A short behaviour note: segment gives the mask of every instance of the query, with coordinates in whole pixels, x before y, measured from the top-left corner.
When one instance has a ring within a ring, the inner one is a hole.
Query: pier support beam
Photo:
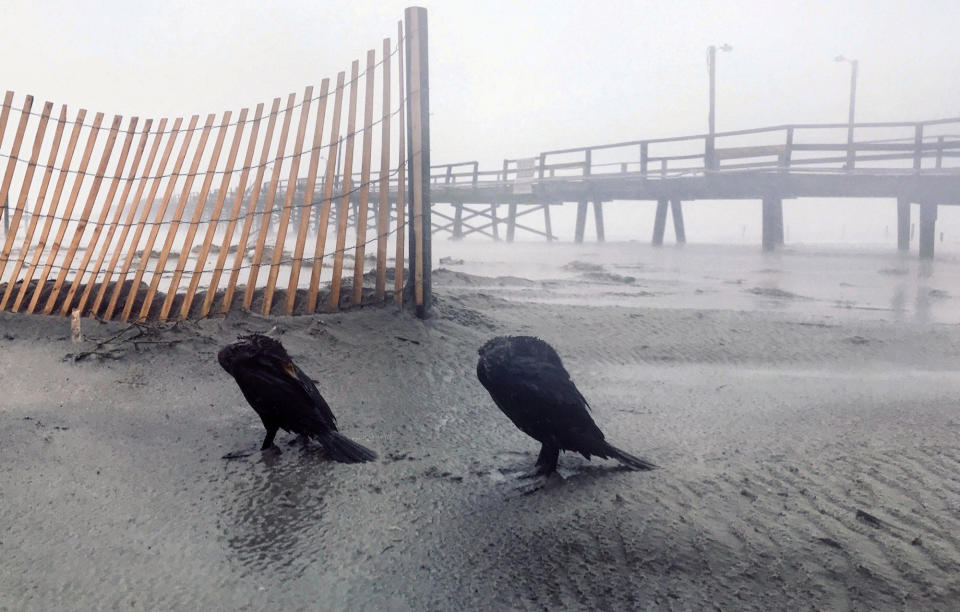
[[[677,244],[683,244],[686,242],[685,233],[685,229],[682,208],[682,202],[678,199],[672,199],[670,203],[676,239]]]
[[[587,201],[580,201],[578,204],[575,234],[575,243],[583,243],[586,220],[588,203]]]
[[[662,246],[665,229],[668,201],[667,199],[658,199],[657,204],[653,233],[652,244],[655,246]]]
[[[493,237],[496,241],[500,239],[499,234],[499,220],[497,214],[497,204],[490,204],[490,210],[491,226]]]
[[[776,246],[784,246],[784,227],[782,198],[776,198],[774,206],[774,237]]]
[[[910,229],[911,203],[908,198],[898,198],[897,203],[897,218],[898,222],[897,226],[898,230],[897,234],[898,240],[898,249],[902,251],[908,251],[910,247],[910,243],[911,233]]]
[[[783,244],[783,231],[782,198],[770,196],[762,199],[762,245],[764,251],[773,251],[777,245]]]
[[[452,240],[460,240],[463,236],[463,204],[460,202],[455,202],[453,203],[455,210],[453,228],[453,233]]]
[[[920,206],[919,252],[920,257],[924,259],[932,259],[934,255],[935,235],[935,228],[937,216],[937,204],[930,202],[922,202]]]
[[[596,200],[594,204],[595,226],[597,242],[604,242],[605,238],[604,225],[602,207],[602,201]]]
[[[514,241],[515,229],[516,229],[517,203],[509,203],[508,208],[507,233],[506,240],[511,243]]]
[[[544,226],[546,235],[548,241],[552,241],[554,237],[552,233],[552,226],[550,213],[550,209],[549,205],[545,205],[543,210],[544,212]]]

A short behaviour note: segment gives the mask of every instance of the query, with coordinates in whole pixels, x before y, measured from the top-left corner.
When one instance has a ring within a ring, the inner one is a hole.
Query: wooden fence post
[[[428,45],[427,15],[426,9],[421,7],[410,7],[405,10],[406,36],[405,42],[407,71],[407,112],[409,119],[407,130],[408,149],[410,153],[409,177],[410,225],[410,263],[409,282],[414,288],[417,317],[425,319],[429,314],[431,295],[431,281],[430,274],[431,262],[430,167]]]

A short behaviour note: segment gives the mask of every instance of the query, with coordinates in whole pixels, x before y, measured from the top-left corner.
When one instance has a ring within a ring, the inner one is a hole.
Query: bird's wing
[[[306,375],[301,369],[291,362],[294,374],[300,383],[304,391],[311,399],[314,406],[328,425],[330,429],[337,431],[336,418],[331,409],[320,393],[313,380]]]
[[[496,403],[521,430],[538,439],[542,436],[549,436],[560,442],[572,435],[585,435],[604,437],[587,412],[588,404],[563,367],[539,360],[516,358],[507,363],[497,364],[477,373],[480,381],[490,393]]]
[[[280,423],[282,427],[304,434],[319,430],[336,430],[335,417],[310,378],[292,362],[261,354],[236,364],[234,375],[245,395],[257,411]]]

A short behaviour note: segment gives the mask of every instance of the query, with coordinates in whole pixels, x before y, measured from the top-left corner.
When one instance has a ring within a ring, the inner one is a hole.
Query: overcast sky
[[[545,149],[705,131],[707,110],[706,46],[729,42],[734,51],[718,54],[718,130],[791,122],[846,121],[850,65],[833,62],[838,53],[859,59],[858,119],[884,121],[960,116],[960,9],[955,1],[677,2],[615,2],[611,1],[457,2],[422,2],[429,9],[433,154],[435,162],[474,158],[495,166],[502,157],[531,156]],[[302,0],[289,2],[163,1],[50,2],[5,0],[0,6],[0,42],[6,59],[0,66],[3,87],[95,111],[149,116],[178,115],[235,109],[295,91],[346,68],[386,36],[393,37],[407,2]]]

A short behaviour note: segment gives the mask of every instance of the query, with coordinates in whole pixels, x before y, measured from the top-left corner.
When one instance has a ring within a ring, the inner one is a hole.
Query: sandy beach
[[[481,257],[492,245],[437,245],[435,256],[452,258],[434,274],[435,316],[424,323],[390,305],[315,316],[265,318],[238,311],[221,318],[144,328],[84,320],[84,343],[71,344],[68,319],[1,313],[0,512],[0,609],[503,609],[957,609],[960,598],[960,310],[950,295],[960,264],[948,258],[925,268],[910,256],[792,250],[768,256],[727,247],[722,263],[707,247],[656,251],[644,245],[515,246],[524,264]],[[627,472],[612,462],[561,455],[561,475],[531,495],[518,495],[516,474],[532,466],[539,448],[500,413],[475,377],[476,350],[487,338],[504,334],[535,334],[555,345],[611,443],[663,466],[654,472]],[[216,360],[217,349],[241,334],[274,328],[296,363],[316,380],[346,435],[380,452],[378,463],[342,466],[279,435],[281,451],[227,462],[222,455],[260,444],[263,426]]]

